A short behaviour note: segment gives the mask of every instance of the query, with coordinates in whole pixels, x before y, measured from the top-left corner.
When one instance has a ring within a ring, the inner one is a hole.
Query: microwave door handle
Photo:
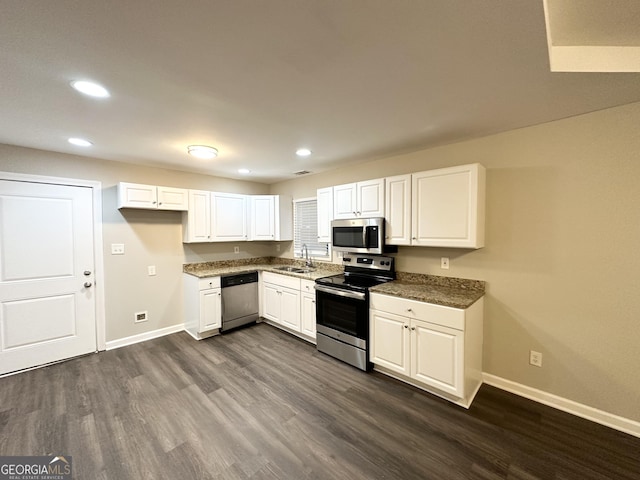
[[[363,246],[364,248],[368,248],[369,246],[369,227],[365,227],[367,226],[363,227]]]

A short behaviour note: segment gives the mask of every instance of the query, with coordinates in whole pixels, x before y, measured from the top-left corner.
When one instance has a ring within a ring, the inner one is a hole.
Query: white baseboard
[[[142,342],[167,335],[184,330],[184,325],[183,323],[144,333],[106,342],[106,350],[111,350],[133,344]]]
[[[509,392],[557,409],[617,430],[632,435],[636,437],[640,437],[640,422],[622,417],[561,397],[530,387],[499,377],[484,372],[483,377],[485,383]]]

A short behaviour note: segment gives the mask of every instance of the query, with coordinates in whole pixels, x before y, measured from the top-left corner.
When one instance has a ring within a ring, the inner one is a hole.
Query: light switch
[[[156,268],[153,264],[152,266],[148,266],[148,275],[151,276],[155,276],[156,274]]]

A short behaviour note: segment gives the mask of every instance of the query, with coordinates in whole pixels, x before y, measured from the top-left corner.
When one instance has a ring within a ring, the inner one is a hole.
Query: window
[[[301,257],[302,246],[306,244],[310,257],[330,259],[329,243],[322,243],[318,242],[317,224],[317,201],[315,197],[306,199],[294,200],[294,257]]]

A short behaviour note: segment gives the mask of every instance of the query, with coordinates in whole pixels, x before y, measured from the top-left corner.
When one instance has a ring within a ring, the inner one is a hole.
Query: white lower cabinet
[[[466,309],[459,309],[372,293],[370,317],[370,359],[377,370],[398,378],[468,408],[482,382],[482,358],[483,302],[482,298]]]
[[[301,332],[300,297],[300,279],[283,275],[276,274],[269,272],[264,272],[262,278],[262,316],[267,319],[286,328],[296,332]]]
[[[221,288],[220,277],[198,278],[188,274],[183,274],[184,292],[185,330],[197,339],[201,339],[216,333],[221,327]]]
[[[314,339],[316,338],[316,317],[315,282],[308,280],[301,280],[301,333]]]

